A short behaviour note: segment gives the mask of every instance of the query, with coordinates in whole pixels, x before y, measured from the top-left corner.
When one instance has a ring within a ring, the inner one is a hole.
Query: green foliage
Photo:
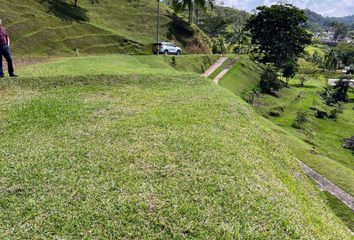
[[[180,13],[184,11],[188,11],[188,22],[191,23],[193,22],[193,13],[195,13],[196,17],[195,19],[197,24],[199,19],[200,11],[205,11],[208,7],[213,8],[214,4],[214,0],[172,0],[172,5],[176,13]]]
[[[264,71],[261,76],[259,85],[261,90],[266,93],[272,93],[275,91],[279,90],[279,89],[281,86],[277,73],[272,68],[268,66]]]
[[[219,54],[223,54],[227,52],[227,48],[225,38],[222,36],[217,37],[219,38],[214,39],[213,44],[212,51],[215,55],[217,53]]]
[[[283,68],[286,63],[297,60],[298,56],[304,52],[304,47],[311,42],[311,36],[303,27],[307,20],[305,12],[291,5],[274,5],[270,7],[263,6],[257,8],[258,12],[257,14],[252,16],[247,25],[247,29],[249,29],[252,35],[252,42],[258,46],[255,51],[260,54],[260,59],[264,62],[273,63],[278,68]]]
[[[298,77],[298,78],[300,82],[300,86],[303,87],[304,87],[304,83],[309,80],[309,77],[305,74],[300,74]]]
[[[330,26],[331,26],[334,31],[334,40],[337,41],[343,40],[347,35],[348,33],[348,26],[343,23],[333,22],[332,22]]]
[[[296,112],[296,116],[292,125],[294,128],[299,129],[304,129],[304,124],[308,121],[307,116],[308,115],[307,111],[300,110]]]
[[[339,61],[338,52],[333,49],[329,49],[331,50],[327,52],[324,59],[324,65],[327,70],[336,70],[338,66]]]
[[[283,77],[287,78],[286,79],[286,85],[288,85],[289,79],[294,77],[298,71],[298,66],[297,62],[292,61],[288,61],[283,67]]]
[[[343,64],[347,66],[354,65],[354,46],[351,44],[340,43],[336,46],[336,49],[339,53],[340,51],[341,62],[342,60]]]
[[[318,50],[315,50],[312,56],[311,61],[311,62],[317,66],[322,67],[323,65],[323,58]]]
[[[346,102],[348,101],[348,97],[347,93],[350,87],[349,82],[347,79],[340,79],[334,86],[330,86],[325,88],[321,95],[327,105],[331,106],[339,102]]]
[[[251,104],[253,104],[257,95],[259,91],[259,87],[255,86],[248,92],[248,97],[247,102]]]
[[[175,56],[172,56],[172,60],[171,65],[174,69],[175,68],[177,67],[177,61]]]

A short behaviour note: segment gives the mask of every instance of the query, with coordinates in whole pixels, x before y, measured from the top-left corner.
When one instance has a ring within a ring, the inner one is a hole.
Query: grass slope
[[[151,45],[155,41],[156,31],[156,1],[150,0],[129,1],[123,0],[100,0],[98,4],[92,4],[88,1],[79,1],[77,8],[73,7],[70,1],[15,0],[10,2],[4,0],[0,0],[0,16],[4,21],[13,40],[13,50],[16,55],[26,56],[43,55],[74,55],[74,51],[78,48],[81,53],[89,54],[114,53],[151,53]],[[161,10],[161,39],[175,41],[187,52],[197,53],[204,52],[210,52],[206,35],[195,26],[189,26],[186,22],[175,15],[166,6],[162,5]]]
[[[220,80],[219,85],[229,90],[233,93],[244,98],[246,97],[248,93],[253,87],[257,87],[260,78],[260,74],[262,70],[257,64],[250,60],[248,56],[244,55],[240,55],[240,61]]]
[[[353,153],[349,150],[342,148],[342,140],[351,136],[354,134],[354,116],[353,105],[354,94],[352,90],[349,94],[350,102],[343,105],[343,113],[341,113],[336,121],[327,119],[323,120],[315,118],[314,111],[310,110],[310,106],[329,111],[328,107],[323,103],[318,93],[326,86],[326,77],[321,74],[313,76],[309,76],[310,80],[305,83],[305,88],[298,87],[299,81],[296,77],[290,81],[290,88],[284,88],[279,91],[280,98],[276,98],[269,95],[261,95],[254,104],[256,111],[271,121],[266,125],[283,139],[283,143],[287,145],[294,153],[296,157],[352,195],[354,195],[354,162]],[[260,70],[256,68],[254,63],[250,62],[247,57],[244,57],[228,76],[226,76],[221,80],[220,84],[236,94],[246,98],[245,92],[249,91],[258,82]],[[303,130],[297,130],[292,127],[296,114],[300,110],[307,110],[308,121],[305,125]],[[275,111],[281,114],[279,117],[272,117],[268,114]],[[354,214],[348,209],[351,215],[354,219]],[[345,220],[349,226],[352,223]],[[336,205],[332,205],[337,212]],[[335,73],[329,73],[332,77]]]
[[[212,65],[220,56],[214,55],[193,55],[171,56],[151,56],[137,55],[133,56],[129,55],[108,55],[99,57],[92,56],[69,58],[60,58],[54,61],[47,63],[41,63],[27,66],[19,70],[19,74],[22,76],[33,77],[68,76],[75,76],[82,75],[84,71],[85,75],[117,74],[168,74],[172,72],[175,75],[184,75],[188,72],[193,73],[201,73]],[[176,66],[172,67],[172,58],[175,58]]]
[[[350,234],[336,216],[330,211],[320,193],[301,171],[295,158],[283,145],[278,137],[263,124],[267,121],[260,117],[238,97],[193,73],[186,73],[169,68],[168,72],[163,58],[153,58],[160,62],[154,66],[149,66],[139,57],[130,60],[133,65],[121,67],[127,59],[117,59],[118,75],[113,65],[106,66],[112,70],[104,71],[94,63],[104,61],[104,57],[81,59],[84,65],[90,64],[97,69],[78,67],[74,75],[62,71],[60,75],[54,68],[43,65],[37,67],[52,70],[43,75],[41,71],[28,78],[0,80],[0,121],[0,238],[150,238],[243,239],[351,239]],[[71,65],[70,60],[62,59],[55,67],[61,69],[60,65]],[[157,75],[158,65],[163,69]],[[29,67],[22,72],[31,72]]]

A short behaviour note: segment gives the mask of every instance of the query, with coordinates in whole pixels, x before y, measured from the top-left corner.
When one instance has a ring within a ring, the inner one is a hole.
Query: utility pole
[[[160,40],[159,39],[160,23],[160,0],[157,0],[157,5],[158,3],[157,10],[157,33],[156,37],[157,45],[157,55],[159,55],[160,46],[159,43]]]

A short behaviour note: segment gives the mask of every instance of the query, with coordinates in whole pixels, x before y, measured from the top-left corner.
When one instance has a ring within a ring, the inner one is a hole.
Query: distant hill
[[[353,15],[344,17],[337,18],[333,18],[339,22],[341,22],[349,25],[353,25],[354,23],[354,13]]]
[[[149,0],[130,1],[126,0],[100,0],[98,4],[91,4],[91,1],[78,1],[78,7],[73,7],[72,1],[60,0],[16,0],[10,1],[0,0],[0,16],[4,21],[13,40],[13,51],[18,55],[72,55],[77,47],[81,53],[93,54],[120,53],[151,53],[151,47],[156,37],[156,0]],[[188,25],[185,21],[174,14],[172,10],[162,4],[161,9],[161,39],[173,41],[182,46],[185,51],[196,53],[206,53],[210,52],[208,37],[195,25]]]
[[[354,29],[354,15],[345,17],[325,17],[308,9],[305,10],[305,11],[308,18],[308,26],[310,30],[314,31],[318,31],[324,27],[326,27],[331,24],[330,23],[334,22],[338,22],[346,24],[351,28]]]

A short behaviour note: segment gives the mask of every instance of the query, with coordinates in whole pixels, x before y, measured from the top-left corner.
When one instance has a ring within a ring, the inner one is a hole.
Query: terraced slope
[[[79,49],[81,53],[95,54],[106,53],[151,53],[151,47],[156,35],[156,1],[150,0],[129,1],[123,0],[100,0],[98,4],[92,4],[88,1],[79,1],[79,7],[73,7],[71,1],[37,0],[18,0],[10,1],[0,0],[0,17],[4,19],[13,40],[13,50],[16,55],[74,55],[75,49]],[[205,53],[210,52],[208,45],[208,37],[195,26],[189,26],[186,22],[174,15],[170,9],[162,5],[161,16],[161,40],[171,40],[182,46],[185,51],[196,53],[201,52]]]
[[[325,204],[322,195],[301,171],[296,159],[277,136],[266,126],[266,122],[238,97],[194,73],[181,72],[167,66],[163,58],[140,56],[110,56],[68,59],[36,66],[37,72],[33,72],[31,67],[24,68],[21,74],[32,73],[30,78],[1,80],[0,119],[0,239],[25,238],[86,238],[171,239],[175,238],[216,239],[351,239],[350,233]],[[96,62],[110,63],[104,71]],[[75,72],[70,71],[73,61],[77,67]]]

